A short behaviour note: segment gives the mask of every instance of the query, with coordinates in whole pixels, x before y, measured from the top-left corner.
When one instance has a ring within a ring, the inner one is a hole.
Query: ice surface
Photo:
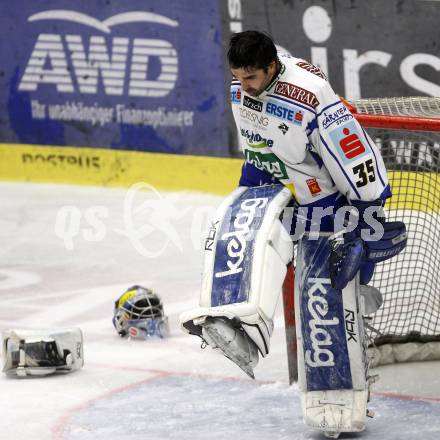
[[[193,440],[198,439],[220,440],[236,436],[242,439],[321,439],[321,435],[306,428],[302,423],[297,389],[288,385],[282,310],[278,308],[270,355],[259,363],[255,371],[258,381],[252,382],[232,363],[210,349],[201,350],[199,340],[180,332],[178,314],[196,304],[202,267],[201,248],[209,217],[222,198],[204,194],[135,192],[128,197],[127,190],[29,184],[0,183],[0,329],[80,326],[85,338],[85,367],[70,375],[28,379],[8,379],[4,374],[0,374],[0,439],[16,440],[161,439]],[[440,406],[439,402],[390,398],[374,395],[371,407],[378,415],[367,423],[367,431],[353,437],[371,439],[412,439],[418,436],[427,440],[440,439]],[[111,323],[114,300],[135,282],[155,289],[162,297],[171,327],[171,335],[167,340],[132,341],[119,338]],[[416,393],[411,384],[427,383],[418,394],[425,394],[430,389],[438,389],[438,362],[422,368],[406,368],[403,378],[405,393]],[[390,380],[403,372],[401,365],[387,374],[387,391],[402,392],[397,383]]]
[[[302,421],[297,389],[280,383],[268,384],[257,384],[241,381],[185,376],[159,376],[133,387],[110,395],[105,398],[93,402],[74,413],[61,424],[58,431],[67,440],[103,440],[109,438],[139,439],[143,435],[149,439],[186,439],[203,440],[208,438],[227,439],[238,435],[241,440],[263,439],[296,440],[317,439],[323,436],[305,427]],[[432,425],[432,429],[423,430],[425,440],[439,439],[440,427],[437,422],[440,412],[440,406],[431,402],[415,402],[378,397],[371,406],[378,414],[377,419],[368,421],[366,430],[361,436],[373,440],[399,440],[414,439],[420,432],[420,427],[415,421],[422,420]],[[342,438],[360,438],[361,434],[346,435]],[[398,425],[402,430],[396,429]]]

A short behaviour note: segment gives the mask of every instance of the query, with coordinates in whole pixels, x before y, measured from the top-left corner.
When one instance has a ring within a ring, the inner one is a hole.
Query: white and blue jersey
[[[386,169],[379,151],[374,143],[333,90],[323,74],[319,69],[303,60],[279,53],[281,71],[268,87],[256,98],[243,92],[239,80],[233,79],[231,85],[231,105],[245,159],[241,184],[252,186],[267,182],[268,174],[290,189],[299,205],[310,206],[331,204],[342,195],[347,199],[369,201],[389,197],[390,193]]]

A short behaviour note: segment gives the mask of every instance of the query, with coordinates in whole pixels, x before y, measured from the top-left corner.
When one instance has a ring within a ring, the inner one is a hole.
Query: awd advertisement
[[[220,14],[217,0],[192,0],[188,2],[151,0],[107,1],[103,0],[79,1],[58,0],[31,2],[24,0],[17,0],[12,3],[2,2],[0,9],[2,56],[0,60],[0,138],[2,142],[56,145],[107,147],[118,149],[224,156],[229,155],[225,126],[226,104],[222,39],[220,32]]]

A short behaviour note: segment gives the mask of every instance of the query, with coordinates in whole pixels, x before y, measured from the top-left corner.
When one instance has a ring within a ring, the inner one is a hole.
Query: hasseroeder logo
[[[39,34],[18,87],[20,91],[36,91],[41,84],[52,84],[59,93],[71,93],[98,94],[99,77],[106,95],[125,95],[143,97],[164,97],[174,89],[178,76],[178,53],[171,43],[165,40],[146,38],[109,37],[113,27],[124,24],[141,22],[157,24],[174,27],[178,26],[178,22],[162,15],[141,11],[134,11],[117,14],[102,21],[83,13],[70,10],[48,10],[31,15],[27,20],[31,22],[55,20],[76,23],[100,32],[100,34],[86,38],[79,34],[43,33]],[[149,66],[152,56],[159,60],[160,72],[154,79],[149,77]]]
[[[221,278],[237,274],[243,271],[242,263],[244,261],[248,236],[252,228],[252,226],[258,210],[264,209],[268,202],[269,198],[254,198],[245,200],[240,204],[240,209],[235,218],[233,224],[234,230],[233,230],[222,235],[220,239],[227,241],[227,250],[228,260],[226,261],[227,271],[214,273],[216,278]]]
[[[306,350],[305,355],[306,363],[311,367],[334,367],[334,353],[331,351],[332,343],[329,326],[334,326],[339,324],[339,320],[336,316],[331,319],[325,319],[328,312],[328,303],[326,298],[327,290],[323,284],[329,285],[331,283],[330,279],[324,278],[309,278],[307,282],[312,284],[308,291],[308,300],[307,307],[312,317],[308,324],[310,331],[310,335],[312,350]]]

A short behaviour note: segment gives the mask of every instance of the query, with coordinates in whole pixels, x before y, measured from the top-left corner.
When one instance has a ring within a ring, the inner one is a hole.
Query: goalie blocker
[[[42,329],[36,330],[20,329],[8,330],[2,333],[3,371],[9,376],[25,377],[28,376],[44,376],[56,373],[68,373],[79,369],[84,365],[83,348],[83,337],[80,328],[69,328],[65,329]]]

